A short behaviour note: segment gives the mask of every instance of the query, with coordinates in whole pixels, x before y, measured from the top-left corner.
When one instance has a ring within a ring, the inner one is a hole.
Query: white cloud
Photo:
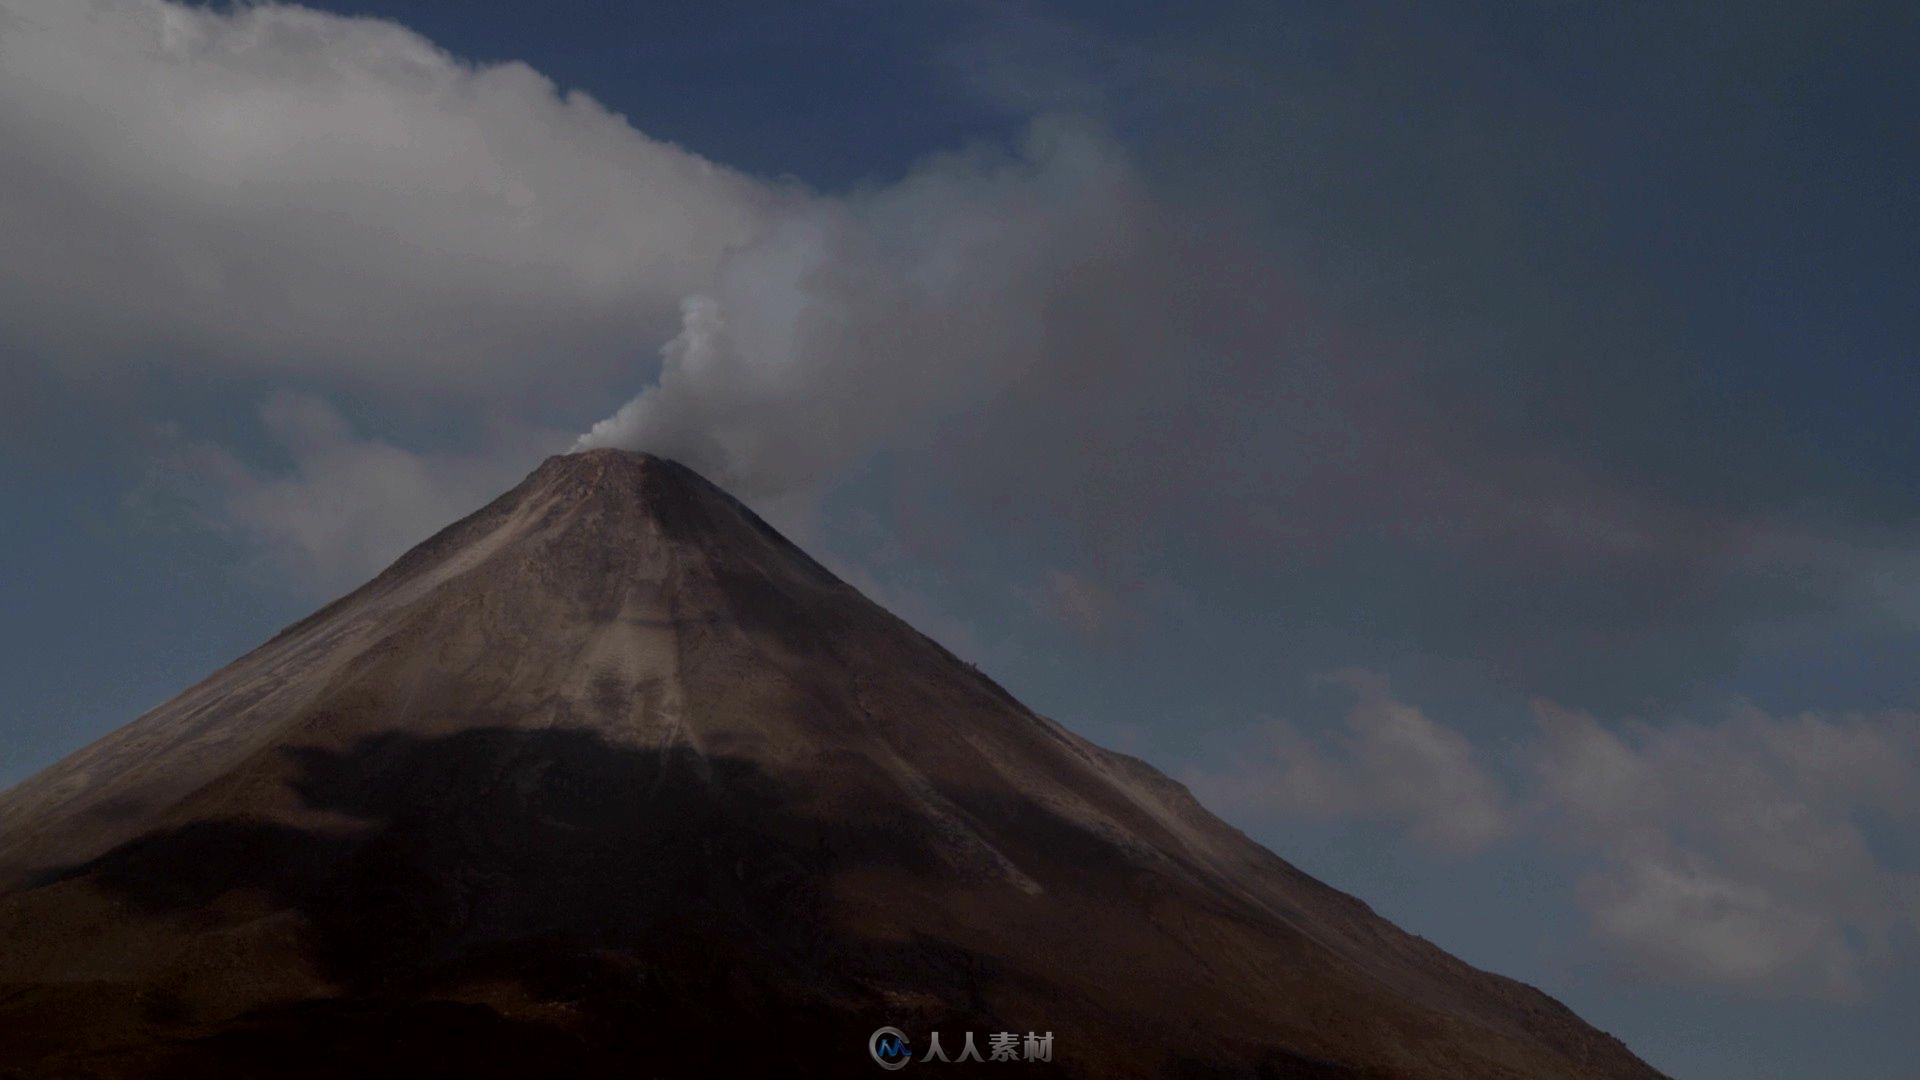
[[[1462,734],[1393,697],[1380,676],[1352,671],[1339,677],[1361,695],[1336,740],[1321,740],[1286,722],[1265,725],[1259,750],[1223,771],[1190,773],[1196,789],[1228,813],[1358,818],[1392,823],[1432,850],[1455,854],[1481,851],[1497,839],[1526,837],[1568,852],[1585,865],[1578,896],[1609,959],[1654,979],[1761,994],[1848,998],[1867,992],[1873,975],[1920,937],[1920,853],[1883,842],[1920,826],[1920,714],[1772,716],[1746,705],[1717,722],[1613,725],[1546,701],[1536,702],[1537,736],[1523,745],[1515,780],[1503,783]]]
[[[1763,886],[1723,875],[1697,854],[1657,850],[1621,860],[1589,879],[1584,892],[1597,931],[1605,940],[1629,949],[1628,959],[1657,977],[1750,989],[1783,988],[1797,982],[1823,994],[1853,995],[1860,991],[1859,960],[1831,920],[1821,912],[1787,904]]]
[[[1464,736],[1432,720],[1423,711],[1394,698],[1383,676],[1353,670],[1337,677],[1360,698],[1346,720],[1351,732],[1347,747],[1366,782],[1363,790],[1395,820],[1406,824],[1413,838],[1440,850],[1469,852],[1484,848],[1510,826],[1500,786],[1481,762],[1479,753]]]
[[[522,63],[472,67],[397,24],[268,4],[219,9],[151,0],[0,0],[7,24],[0,46],[0,343],[68,378],[127,393],[126,370],[190,370],[202,386],[291,384],[320,395],[406,402],[409,409],[508,412],[530,426],[588,414],[639,383],[654,383],[585,439],[680,456],[788,524],[806,521],[810,499],[871,454],[903,444],[944,443],[927,468],[972,470],[972,483],[1004,489],[1022,512],[1070,491],[1085,534],[1129,543],[1163,476],[1140,463],[1169,460],[1153,415],[1181,408],[1198,328],[1260,319],[1260,281],[1210,279],[1217,239],[1176,228],[1118,144],[1091,124],[1046,118],[1010,153],[983,148],[933,157],[900,179],[832,197],[766,184],[641,133],[586,95],[562,91]],[[294,562],[314,562],[301,530],[265,528],[257,515],[235,523]],[[417,531],[422,515],[403,509],[392,523],[374,531]],[[397,505],[374,488],[367,511]]]
[[[1108,642],[1120,630],[1137,625],[1143,618],[1129,596],[1083,574],[1052,567],[1043,574],[1035,599],[1035,607],[1044,616],[1062,624],[1089,642]]]
[[[1510,812],[1501,786],[1466,737],[1432,720],[1422,711],[1394,698],[1386,679],[1374,673],[1348,670],[1333,677],[1355,693],[1356,701],[1345,717],[1342,737],[1326,743],[1281,720],[1265,725],[1263,751],[1220,773],[1189,773],[1189,783],[1225,808],[1247,812],[1271,811],[1315,817],[1356,817],[1385,822],[1403,830],[1428,849],[1457,856],[1482,850],[1511,828]]]
[[[1688,722],[1613,730],[1590,716],[1543,701],[1536,706],[1541,738],[1531,749],[1532,800],[1547,836],[1596,857],[1582,893],[1602,934],[1651,971],[1687,981],[1774,993],[1801,992],[1843,997],[1860,993],[1864,978],[1919,929],[1920,875],[1876,849],[1869,829],[1908,830],[1920,822],[1920,716],[1897,712],[1866,716],[1769,715],[1747,706],[1715,724]]]
[[[640,132],[581,92],[564,92],[521,62],[473,68],[396,24],[270,4],[217,9],[150,0],[3,0],[0,39],[0,236],[0,326],[40,356],[93,371],[157,360],[231,370],[295,371],[419,393],[564,392],[592,374],[603,394],[625,357],[646,353],[668,332],[680,297],[707,284],[723,252],[750,239],[780,192]]]
[[[206,489],[195,495],[212,520],[250,543],[276,578],[305,593],[353,586],[391,557],[510,484],[565,440],[540,431],[551,415],[589,415],[631,384],[631,363],[672,333],[681,297],[708,287],[725,251],[751,240],[776,207],[804,196],[739,174],[639,132],[585,94],[562,91],[523,63],[472,67],[397,24],[271,4],[213,8],[149,0],[0,0],[0,335],[0,349],[62,377],[116,396],[144,393],[132,372],[166,369],[168,384],[228,388],[294,383],[320,397],[277,396],[262,412],[268,436],[295,459],[290,472],[253,465],[254,452],[199,446],[189,454]],[[395,423],[362,439],[322,402],[325,397],[404,402],[406,414],[458,416],[466,452],[413,453]]]
[[[282,587],[302,594],[333,595],[359,585],[437,529],[473,511],[521,478],[523,463],[541,440],[540,432],[524,432],[501,439],[504,450],[490,453],[417,452],[359,434],[328,402],[310,396],[279,393],[260,405],[260,421],[271,439],[291,458],[291,467],[281,471],[257,469],[219,447],[205,444],[184,448],[169,463],[174,476],[216,523],[241,537],[262,554],[262,576]]]

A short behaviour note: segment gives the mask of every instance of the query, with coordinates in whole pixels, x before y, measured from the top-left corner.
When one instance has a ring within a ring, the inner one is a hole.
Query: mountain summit
[[[867,1036],[881,1025],[900,1029],[924,1064],[936,1029],[950,1057],[1003,1031],[1022,1036],[1019,1069],[1079,1076],[1655,1078],[1618,1042],[1532,988],[1470,967],[1297,870],[1204,810],[1184,788],[1138,760],[1096,747],[1042,716],[832,575],[720,489],[673,461],[602,449],[550,459],[506,495],[410,551],[389,569],[160,707],[0,797],[0,1076],[537,1076],[878,1075]],[[1027,1061],[1026,1034],[1051,1033],[1050,1061]]]

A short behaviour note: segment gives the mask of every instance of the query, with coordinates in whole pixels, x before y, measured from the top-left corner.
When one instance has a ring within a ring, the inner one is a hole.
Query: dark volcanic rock
[[[997,686],[839,581],[735,501],[681,466],[642,455],[600,451],[551,459],[511,493],[414,549],[383,574],[151,713],[0,797],[0,1076],[539,1076],[876,1075],[865,1037],[882,1023],[925,1033],[1053,1031],[1054,1063],[1018,1068],[1080,1076],[1641,1078],[1657,1075],[1615,1042],[1532,988],[1469,967],[1296,870],[1203,810],[1183,788],[1139,761],[1098,748],[1019,705]]]

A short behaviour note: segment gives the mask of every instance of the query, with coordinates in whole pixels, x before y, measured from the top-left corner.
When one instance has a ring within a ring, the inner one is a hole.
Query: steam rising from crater
[[[676,457],[750,494],[777,495],[807,489],[908,430],[952,416],[1078,360],[1081,329],[1069,322],[1098,290],[1110,311],[1152,302],[1163,285],[1137,272],[1157,243],[1151,205],[1123,153],[1097,131],[1055,119],[1036,124],[1018,155],[981,152],[936,157],[897,183],[843,197],[800,200],[773,212],[755,240],[722,259],[713,287],[683,300],[680,331],[662,350],[659,380],[579,439],[577,446],[643,449]]]

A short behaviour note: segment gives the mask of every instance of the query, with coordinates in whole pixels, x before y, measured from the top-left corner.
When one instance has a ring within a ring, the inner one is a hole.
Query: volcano
[[[1087,1076],[1650,1078],[1659,1074],[1540,991],[1467,965],[1288,864],[1201,808],[1186,789],[1137,759],[1090,745],[840,581],[723,491],[677,463],[641,454],[596,450],[549,459],[516,488],[410,551],[384,572],[167,703],[0,796],[0,1076],[258,1076],[635,1077],[880,1075],[883,1063],[942,1066],[975,1044],[961,1071]],[[871,1032],[895,1027],[915,1058],[874,1056]],[[1012,1063],[989,1058],[1001,1032],[1017,1035]]]

